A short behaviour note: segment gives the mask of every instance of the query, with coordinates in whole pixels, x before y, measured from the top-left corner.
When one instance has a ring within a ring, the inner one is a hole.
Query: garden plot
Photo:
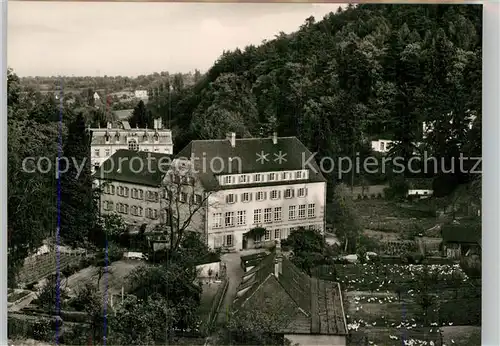
[[[351,344],[356,344],[367,342],[371,345],[389,346],[396,345],[442,345],[441,341],[445,339],[442,333],[444,327],[448,328],[458,324],[465,325],[470,323],[474,320],[480,320],[480,298],[470,298],[475,287],[469,283],[469,279],[463,272],[458,265],[427,265],[425,267],[421,265],[361,264],[349,265],[339,265],[335,266],[337,278],[344,288],[346,297],[346,314],[349,330],[359,339]],[[419,277],[425,271],[431,279],[427,292],[435,298],[434,302],[427,310],[427,318],[425,324],[422,318],[423,308],[418,304],[419,292],[418,288]],[[457,342],[452,338],[447,338],[449,345],[453,345],[452,341]],[[476,314],[475,319],[466,317]],[[462,298],[463,293],[467,298]],[[333,267],[331,271],[333,277]],[[475,312],[471,313],[472,308]]]
[[[349,264],[345,265],[335,265],[338,281],[343,285],[344,289],[351,290],[382,292],[390,291],[394,292],[407,287],[406,293],[415,285],[419,275],[424,271],[425,266],[429,274],[440,288],[451,287],[461,284],[468,281],[468,277],[462,270],[459,265],[409,265],[387,264],[370,264],[356,265]]]

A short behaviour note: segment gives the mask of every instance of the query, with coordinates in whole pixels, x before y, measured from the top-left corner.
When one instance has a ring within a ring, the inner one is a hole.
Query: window
[[[308,207],[308,218],[314,218],[315,216],[315,204],[309,204]]]
[[[235,203],[237,199],[235,194],[228,194],[226,197],[226,203],[229,204]]]
[[[131,215],[132,215],[136,216],[137,214],[137,207],[135,206],[131,206],[130,211]]]
[[[307,193],[307,192],[306,188],[299,188],[298,191],[298,197],[305,197]]]
[[[126,204],[125,203],[123,213],[126,214],[128,214],[128,205]]]
[[[110,186],[110,194],[114,195],[115,193],[115,189],[114,185],[110,185],[109,188]]]
[[[137,151],[139,150],[139,146],[137,142],[137,140],[133,139],[129,141],[128,145],[128,149],[132,151]]]
[[[281,222],[282,220],[282,208],[280,207],[275,207],[274,212],[274,221],[277,222]]]
[[[94,151],[94,155],[95,157],[99,157],[100,155],[100,149],[95,149]]]
[[[139,189],[138,192],[138,199],[143,199],[144,195],[143,197],[143,190]]]
[[[274,173],[269,173],[269,181],[274,181],[276,178],[276,174]]]
[[[270,240],[271,232],[270,230],[266,230],[265,233],[265,241],[269,241]]]
[[[283,180],[287,180],[289,175],[288,172],[283,172],[282,174],[282,178]]]
[[[224,246],[231,247],[233,246],[233,235],[231,234],[224,236]]]
[[[264,211],[264,223],[271,223],[272,221],[272,208],[265,208]]]
[[[153,191],[148,191],[146,197],[147,195],[147,199],[151,201],[155,201],[155,203],[158,199],[158,193]]]
[[[224,184],[230,184],[234,181],[233,180],[232,178],[234,177],[228,176],[224,176]]]
[[[222,226],[222,214],[220,213],[214,213],[213,216],[213,228],[221,228]]]
[[[240,175],[239,179],[239,183],[246,183],[248,182],[247,177],[246,175]]]
[[[306,205],[299,205],[298,212],[298,218],[300,219],[304,219],[306,216]]]
[[[298,179],[302,179],[302,171],[297,171],[295,174],[295,178]]]
[[[296,206],[289,206],[289,220],[295,220],[296,218]]]
[[[118,196],[122,196],[123,194],[123,187],[119,186],[117,188],[117,194]]]
[[[225,225],[226,227],[230,227],[234,226],[234,212],[226,212],[225,215]]]
[[[202,196],[199,194],[194,194],[194,203],[198,205],[202,203]]]
[[[254,212],[254,224],[261,224],[262,222],[262,209],[255,209]]]
[[[94,170],[97,170],[99,167],[99,163],[95,162],[97,163],[94,163]]]
[[[149,218],[150,218],[151,213],[151,209],[150,208],[146,208],[146,217]]]
[[[126,187],[124,189],[124,197],[128,197],[129,195],[129,189],[130,188]]]
[[[187,201],[187,193],[183,192],[181,192],[179,196],[179,197],[180,202],[184,202],[183,203]]]
[[[255,174],[254,177],[254,182],[261,182],[261,174]]]
[[[280,229],[275,229],[274,232],[274,239],[280,239],[281,237],[281,233]]]
[[[155,152],[159,152],[159,148],[155,148],[154,151]]]
[[[154,219],[157,219],[158,217],[158,210],[156,209],[153,210],[153,214],[152,218]]]
[[[137,198],[137,189],[133,188],[131,190],[131,197],[133,198]]]
[[[238,211],[237,214],[237,225],[241,226],[242,225],[246,225],[246,211]]]
[[[286,189],[284,195],[285,198],[293,198],[294,196],[294,190],[292,189]]]
[[[140,207],[138,209],[138,216],[143,216],[143,209],[144,208]]]
[[[243,193],[241,196],[242,202],[247,202],[251,201],[251,197],[253,196],[249,193]]]
[[[380,144],[380,150],[383,151],[385,150],[385,144],[386,143],[382,142]]]
[[[110,149],[105,149],[105,156],[110,156]]]
[[[256,200],[259,201],[265,200],[266,196],[266,193],[261,191],[260,191],[258,192],[257,192],[256,196]]]
[[[220,248],[222,246],[223,242],[222,236],[215,236],[214,243],[214,248]]]
[[[272,190],[271,193],[271,199],[275,200],[280,198],[280,191],[276,190]]]

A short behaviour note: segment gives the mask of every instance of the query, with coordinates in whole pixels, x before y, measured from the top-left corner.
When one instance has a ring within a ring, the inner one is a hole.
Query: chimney
[[[107,128],[110,129],[112,128],[112,123],[111,122],[107,122]]]
[[[274,271],[274,275],[278,278],[279,276],[282,272],[282,257],[280,240],[276,240],[275,255],[275,259],[274,266],[275,264]]]
[[[229,132],[231,133],[227,133],[226,137],[230,142],[232,147],[234,148],[235,146],[236,135],[235,132]]]
[[[273,132],[272,140],[274,145],[278,144],[277,143],[278,138],[277,136],[277,132]]]

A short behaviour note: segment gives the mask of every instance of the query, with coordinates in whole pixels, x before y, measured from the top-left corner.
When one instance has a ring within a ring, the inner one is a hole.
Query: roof
[[[314,159],[313,154],[306,148],[302,142],[295,137],[279,137],[274,145],[272,138],[248,138],[236,139],[234,148],[228,139],[202,140],[191,141],[176,157],[179,158],[191,159],[195,170],[199,173],[199,180],[208,191],[227,188],[233,189],[267,185],[271,186],[280,184],[284,185],[300,182],[322,182],[326,181]],[[219,186],[216,175],[236,173],[248,173],[289,171],[309,169],[309,180],[282,181],[224,186]],[[261,153],[267,154],[267,160],[258,160]],[[281,162],[276,158],[281,155]],[[231,160],[236,163],[231,165]]]
[[[457,224],[451,223],[442,226],[441,233],[442,238],[444,243],[474,243],[481,244],[481,224],[479,223],[462,222]]]
[[[289,334],[312,334],[335,335],[347,335],[347,327],[339,283],[321,280],[310,277],[283,256],[281,273],[276,277],[274,273],[275,260],[277,256],[275,251],[264,258],[258,266],[244,274],[244,279],[237,292],[247,289],[242,295],[235,299],[234,304],[235,313],[243,309],[265,309],[266,302],[272,301],[279,306],[273,306],[273,311],[281,310],[291,318],[281,328],[280,333]]]
[[[172,155],[148,152],[139,152],[123,149],[117,151],[98,168],[94,175],[96,179],[116,181],[133,184],[156,187],[160,186],[172,159]],[[142,165],[138,162],[142,162],[143,170],[139,169]],[[139,158],[132,161],[132,158]]]
[[[115,115],[118,120],[127,120],[132,116],[133,110],[134,109],[127,109],[123,110],[119,110],[113,111],[114,116]]]

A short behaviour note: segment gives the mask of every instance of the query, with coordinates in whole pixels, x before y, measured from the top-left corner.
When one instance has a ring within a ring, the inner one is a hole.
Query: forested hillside
[[[336,156],[368,151],[370,138],[383,138],[401,141],[394,153],[407,157],[413,152],[412,143],[422,141],[422,121],[432,122],[435,130],[424,143],[431,154],[449,156],[462,152],[466,155],[480,155],[482,6],[426,5],[373,5],[365,4],[332,13],[319,22],[309,17],[298,31],[290,35],[280,34],[274,39],[259,46],[249,46],[242,50],[224,52],[202,80],[192,87],[170,94],[166,92],[148,105],[153,115],[163,117],[174,129],[177,151],[190,140],[197,138],[222,138],[227,131],[235,131],[241,136],[267,135],[274,130],[282,136],[298,136],[307,146],[323,155]],[[476,117],[472,129],[467,126],[472,115]]]

